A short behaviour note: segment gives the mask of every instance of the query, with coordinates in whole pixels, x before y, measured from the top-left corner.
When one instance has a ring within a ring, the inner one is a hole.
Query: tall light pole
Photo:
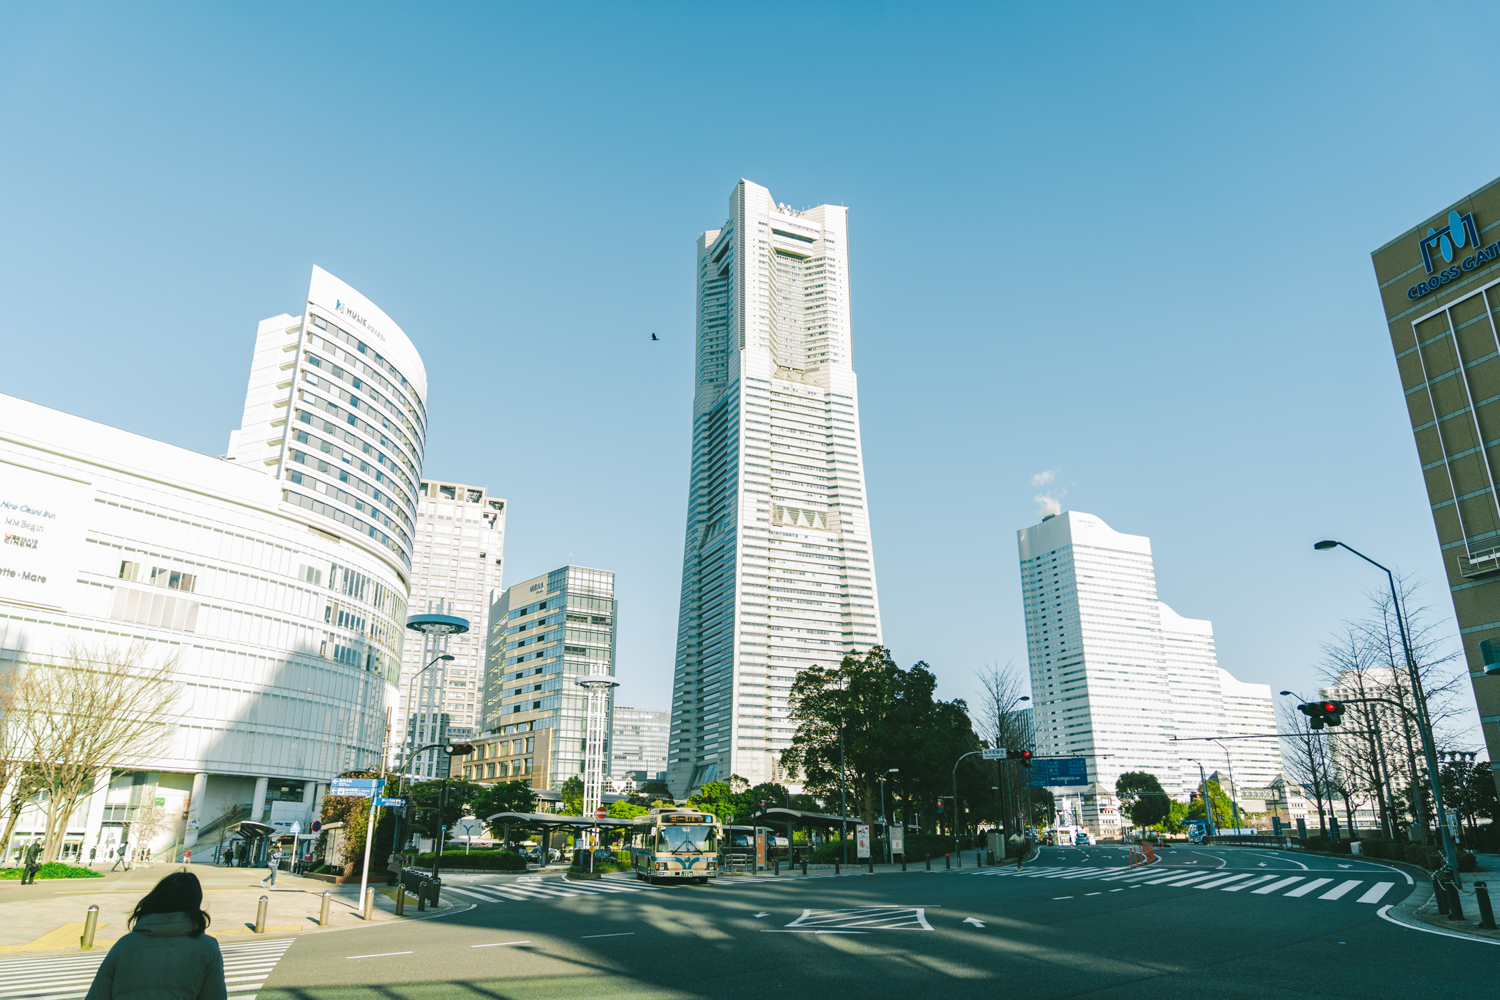
[[[1235,827],[1237,836],[1241,824],[1237,801],[1237,791],[1232,771],[1232,760],[1228,751],[1216,738],[1214,741],[1226,755],[1226,763],[1231,784],[1231,802],[1234,813]]]
[[[888,775],[899,773],[899,768],[892,768],[885,771],[879,778],[881,794],[881,816],[885,827],[884,832],[887,851],[887,865],[891,864],[893,856],[890,834],[890,821],[885,812],[884,795],[885,782]]]
[[[575,679],[575,683],[587,692],[583,811],[585,818],[594,817],[597,826],[596,811],[602,801],[602,776],[604,760],[604,728],[608,693],[619,683],[610,675],[589,675]],[[589,870],[592,871],[593,849],[597,843],[597,832],[589,844],[590,854]]]
[[[997,767],[1001,782],[1001,795],[1004,811],[1002,830],[1002,854],[1012,832],[1009,828],[1012,817],[1008,757],[997,760]],[[997,722],[1002,730],[995,735],[1003,741],[1007,738],[1005,721],[1017,704],[1031,700],[1030,696],[1022,695],[1016,698],[1000,713]],[[1008,751],[1010,747],[996,747]],[[1029,749],[1024,746],[1016,749]]]
[[[408,616],[406,628],[423,635],[424,648],[429,641],[437,641],[451,635],[467,633],[470,624],[468,620],[457,616],[433,613]],[[402,757],[400,773],[404,792],[414,748],[417,744],[417,729],[413,716],[415,694],[414,689],[417,679],[438,663],[452,661],[455,657],[445,652],[441,652],[422,668],[415,673],[408,684],[408,695],[405,721],[407,728],[407,738],[403,740],[406,750]],[[399,850],[402,845],[400,823],[401,813],[397,817],[396,837],[393,841],[393,851]]]
[[[1203,765],[1200,760],[1188,758],[1188,762],[1196,763],[1200,771],[1201,790],[1205,806],[1205,818],[1208,836],[1214,835],[1214,825],[1211,805]]]
[[[1322,539],[1313,546],[1320,551],[1341,547],[1386,573],[1416,706],[1416,718],[1427,764],[1430,789],[1433,798],[1437,826],[1445,855],[1454,878],[1458,878],[1458,862],[1455,838],[1449,828],[1442,797],[1435,746],[1425,696],[1405,626],[1404,613],[1391,570],[1342,542]]]

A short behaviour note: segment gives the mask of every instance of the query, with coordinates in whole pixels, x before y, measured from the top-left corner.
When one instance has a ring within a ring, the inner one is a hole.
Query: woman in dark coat
[[[209,916],[202,908],[203,892],[197,876],[189,872],[175,872],[166,876],[137,904],[127,923],[131,930],[111,948],[90,987],[86,1000],[117,1000],[169,998],[185,1000],[226,1000],[226,989],[223,961],[217,941],[204,933],[209,923]]]

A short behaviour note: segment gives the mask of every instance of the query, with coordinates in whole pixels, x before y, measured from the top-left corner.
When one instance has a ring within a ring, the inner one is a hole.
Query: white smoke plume
[[[1034,496],[1034,500],[1038,505],[1037,516],[1057,515],[1061,513],[1061,499],[1066,495],[1067,489],[1059,487],[1054,487]],[[1037,473],[1031,477],[1031,486],[1035,489],[1046,487],[1053,487],[1060,468]]]

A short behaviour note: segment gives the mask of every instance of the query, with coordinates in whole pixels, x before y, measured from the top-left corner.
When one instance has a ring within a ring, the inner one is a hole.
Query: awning
[[[609,818],[597,821],[592,818],[533,813],[503,812],[485,818],[485,823],[507,825],[532,829],[555,830],[628,829],[636,826],[633,819]]]
[[[252,839],[276,835],[278,831],[275,827],[258,822],[245,820],[228,826],[227,833],[231,836],[238,835],[248,839]]]
[[[747,819],[752,824],[777,824],[784,828],[787,823],[824,828],[834,828],[846,824],[852,826],[860,824],[864,821],[858,817],[815,813],[780,807],[766,809]],[[881,828],[886,825],[882,818],[875,818],[873,825]]]

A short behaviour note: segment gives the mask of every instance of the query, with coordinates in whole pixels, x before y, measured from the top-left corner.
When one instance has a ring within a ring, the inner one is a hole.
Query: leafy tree
[[[368,798],[326,795],[322,802],[321,822],[325,825],[335,822],[344,822],[343,855],[336,861],[346,866],[346,872],[362,861],[372,800]],[[382,809],[377,819],[374,843],[371,850],[372,868],[384,863],[394,849],[396,810]],[[338,776],[346,778],[377,778],[381,775],[378,769],[346,771]]]
[[[535,813],[537,798],[528,781],[518,780],[498,783],[479,792],[471,804],[477,817],[484,819],[502,812]],[[491,835],[497,837],[503,836],[502,824],[497,823],[490,826]]]
[[[565,780],[560,790],[561,799],[560,806],[560,814],[571,816],[582,816],[584,786],[581,778],[576,775]]]
[[[934,817],[936,796],[948,794],[955,763],[964,753],[980,748],[963,701],[939,702],[933,696],[937,681],[924,662],[902,671],[884,647],[875,646],[862,655],[848,654],[837,669],[807,668],[792,682],[791,709],[799,724],[791,745],[781,757],[789,773],[802,775],[809,790],[823,797],[837,813],[841,776],[849,794],[849,806],[866,824],[874,821],[880,802],[879,777],[893,767],[900,772],[889,785],[891,804],[904,797],[908,814],[913,806]],[[980,803],[990,799],[988,772],[976,763],[961,769],[960,797]],[[841,773],[841,734],[844,766]]]
[[[1170,817],[1171,801],[1155,776],[1146,772],[1128,772],[1121,775],[1116,784],[1116,793],[1132,823],[1139,828],[1153,827]]]
[[[648,814],[651,809],[623,800],[618,800],[608,806],[608,814],[611,818],[626,819]]]
[[[412,828],[424,836],[436,839],[440,825],[446,825],[450,830],[465,813],[466,808],[487,791],[483,787],[465,779],[449,778],[447,782],[447,796],[439,812],[439,801],[443,781],[427,781],[414,784],[405,794],[408,801],[408,815],[412,817]]]
[[[724,823],[736,823],[740,819],[744,796],[748,788],[748,781],[737,775],[732,775],[729,782],[707,782],[702,785],[698,795],[689,797],[687,804],[692,808],[711,813]]]
[[[652,804],[663,801],[669,804],[674,804],[673,795],[666,783],[661,781],[650,781],[640,785],[631,799],[641,804]]]
[[[1213,810],[1213,825],[1215,830],[1233,825],[1235,813],[1233,804],[1216,779],[1211,779],[1206,783]],[[1195,793],[1193,799],[1189,804],[1184,819],[1205,819],[1203,799],[1201,793]]]

